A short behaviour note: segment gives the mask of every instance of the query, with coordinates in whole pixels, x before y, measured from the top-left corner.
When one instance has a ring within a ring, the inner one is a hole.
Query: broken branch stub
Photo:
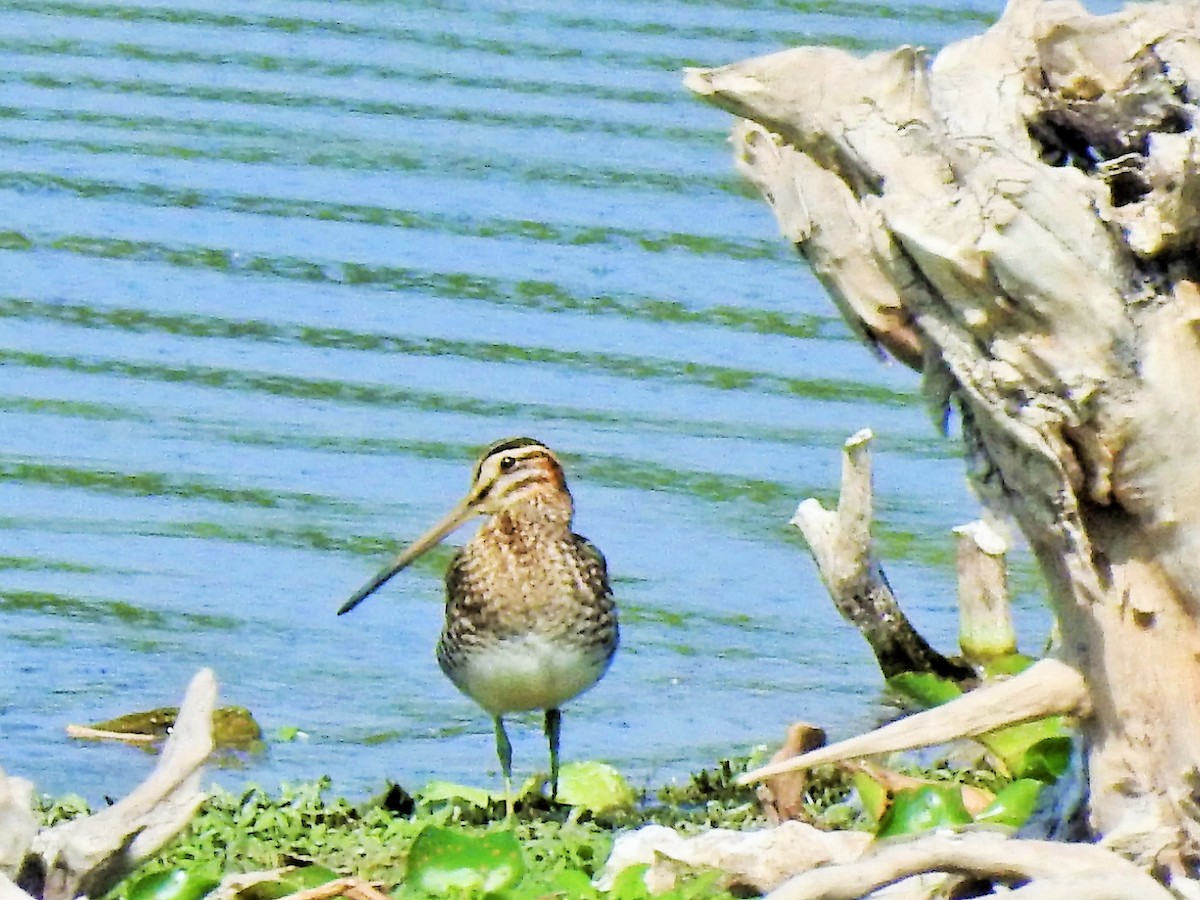
[[[873,553],[870,534],[873,506],[869,444],[873,436],[867,428],[850,437],[844,445],[841,491],[836,511],[826,511],[816,499],[802,501],[791,522],[801,529],[819,570],[819,574],[840,614],[861,632],[873,650],[885,679],[906,672],[930,672],[959,681],[974,677],[971,668],[946,658],[929,645],[903,613]]]
[[[929,56],[909,46],[860,58],[833,48],[801,48],[687,75],[688,87],[747,121],[735,127],[736,161],[760,189],[855,329],[922,372],[927,396],[941,417],[956,411],[973,482],[986,503],[1018,523],[1042,569],[1061,628],[1061,657],[1085,675],[1095,713],[1082,723],[1090,782],[1089,827],[1178,885],[1200,869],[1200,810],[1194,800],[1200,754],[1200,462],[1200,410],[1193,389],[1200,376],[1200,5],[1193,0],[1133,4],[1115,15],[1093,16],[1073,0],[1013,0],[992,28]]]
[[[994,525],[983,519],[955,529],[957,537],[957,571],[960,626],[959,643],[965,657],[976,665],[1017,652],[1017,644],[1009,599],[1006,560],[1007,542]]]

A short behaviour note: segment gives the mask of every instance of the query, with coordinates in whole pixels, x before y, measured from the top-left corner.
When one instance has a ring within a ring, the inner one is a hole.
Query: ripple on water
[[[998,2],[876,3],[687,0],[483,3],[276,2],[267,10],[221,0],[0,0],[0,259],[3,263],[0,491],[0,632],[11,675],[0,688],[6,770],[34,778],[44,790],[120,795],[151,765],[129,748],[71,744],[62,726],[175,702],[197,666],[215,666],[226,701],[251,707],[270,734],[294,726],[307,735],[218,778],[232,785],[332,775],[338,789],[363,794],[390,778],[414,787],[431,776],[491,784],[496,776],[490,722],[443,678],[433,658],[447,548],[430,555],[349,619],[333,611],[362,578],[459,498],[478,448],[505,434],[532,433],[562,453],[578,505],[577,528],[605,550],[624,611],[623,649],[605,681],[567,709],[563,754],[608,758],[648,785],[776,739],[795,717],[820,722],[836,737],[865,726],[877,715],[878,677],[865,646],[831,609],[789,517],[802,496],[832,497],[841,440],[864,425],[878,433],[879,542],[902,597],[939,646],[954,641],[950,527],[975,516],[952,445],[932,431],[912,374],[878,361],[854,340],[727,159],[727,117],[686,95],[679,71],[811,42],[862,52],[906,42],[933,46],[984,28]],[[545,764],[535,718],[512,730],[519,772]]]

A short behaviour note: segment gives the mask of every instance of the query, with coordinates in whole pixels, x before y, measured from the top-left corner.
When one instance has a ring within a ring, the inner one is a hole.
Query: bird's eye
[[[510,471],[516,463],[516,458],[511,456],[505,456],[500,461],[499,466],[501,471],[504,472]]]

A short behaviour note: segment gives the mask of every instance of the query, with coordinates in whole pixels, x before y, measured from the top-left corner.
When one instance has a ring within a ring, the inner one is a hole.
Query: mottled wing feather
[[[584,561],[584,574],[587,581],[588,591],[595,600],[595,610],[590,622],[593,639],[603,648],[603,653],[607,660],[612,660],[620,640],[616,606],[608,577],[606,560],[599,548],[587,539],[577,534],[571,534],[579,553],[579,558]]]
[[[588,586],[595,595],[611,597],[612,593],[608,579],[607,566],[606,560],[599,548],[586,538],[577,534],[571,534],[580,552],[580,558],[587,561],[585,567]]]
[[[435,650],[441,670],[454,681],[454,673],[460,662],[465,645],[472,640],[469,634],[477,620],[477,610],[467,609],[472,606],[479,606],[479,598],[474,592],[464,589],[467,585],[469,576],[464,565],[466,558],[464,551],[461,547],[453,556],[445,574],[447,605],[446,626]],[[451,612],[451,606],[456,608]]]

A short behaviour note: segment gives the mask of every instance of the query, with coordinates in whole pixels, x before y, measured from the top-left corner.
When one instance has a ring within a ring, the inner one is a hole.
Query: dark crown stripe
[[[473,469],[472,482],[478,481],[484,461],[495,454],[530,447],[537,447],[545,449],[544,445],[539,441],[528,437],[515,437],[501,440],[492,444],[481,454]]]
[[[481,456],[486,458],[498,453],[530,446],[544,446],[541,442],[527,437],[516,437],[502,440],[491,445]]]

